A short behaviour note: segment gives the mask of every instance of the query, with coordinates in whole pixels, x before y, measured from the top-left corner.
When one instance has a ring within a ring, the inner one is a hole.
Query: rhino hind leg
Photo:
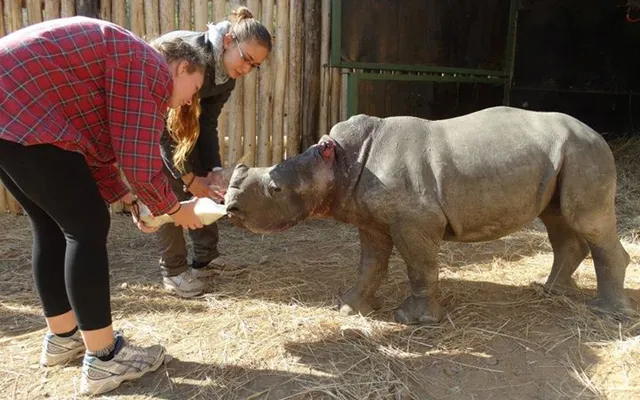
[[[388,268],[388,262],[393,246],[391,238],[387,233],[373,230],[359,230],[360,237],[361,253],[358,281],[345,294],[341,296],[339,303],[339,312],[346,315],[351,315],[358,314],[367,315],[381,307],[381,302],[375,295],[376,292],[386,275]]]
[[[617,317],[624,317],[630,314],[629,300],[624,293],[624,282],[626,269],[630,261],[630,257],[621,244],[617,234],[615,207],[615,167],[611,167],[609,172],[594,176],[576,175],[574,179],[567,180],[561,187],[561,212],[570,228],[585,240],[591,252],[594,264],[597,281],[597,297],[587,303],[591,307]],[[601,167],[605,172],[608,168]]]
[[[543,286],[544,290],[550,293],[557,294],[565,294],[577,291],[577,286],[572,276],[581,263],[589,253],[589,247],[585,239],[580,236],[569,226],[559,210],[549,207],[540,217],[546,228],[551,245],[553,250],[554,256],[552,268],[546,282]]]
[[[423,325],[434,324],[442,320],[445,314],[437,299],[439,273],[436,259],[440,243],[440,239],[434,240],[433,236],[422,230],[406,222],[392,229],[394,243],[406,264],[410,287],[410,294],[395,311],[394,316],[397,322],[408,325],[419,324]]]

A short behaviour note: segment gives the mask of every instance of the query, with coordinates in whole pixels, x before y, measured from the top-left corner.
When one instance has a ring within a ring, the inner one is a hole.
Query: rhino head
[[[290,228],[306,218],[326,216],[330,211],[330,205],[334,183],[334,168],[336,144],[330,137],[324,136],[320,141],[301,154],[271,167],[263,168],[251,168],[243,164],[236,166],[231,177],[225,197],[225,202],[230,219],[236,224],[257,233],[268,233],[281,231]]]

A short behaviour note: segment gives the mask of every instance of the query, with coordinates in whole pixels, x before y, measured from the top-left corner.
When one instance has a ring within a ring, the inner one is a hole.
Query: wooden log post
[[[61,9],[61,4],[60,0],[51,0],[49,1],[45,1],[44,14],[44,19],[47,20],[56,19],[60,17]],[[109,3],[106,0],[105,3]]]
[[[2,183],[0,183],[0,215],[5,213],[7,210],[7,200],[6,189]]]
[[[274,52],[276,69],[273,111],[272,154],[272,163],[277,163],[283,160],[283,145],[285,102],[285,96],[287,84],[288,55],[289,49],[288,43],[289,35],[289,1],[285,0],[277,0],[277,14],[276,39]]]
[[[302,73],[303,33],[303,23],[304,13],[303,2],[299,1],[291,3],[289,18],[290,27],[289,44],[289,51],[290,55],[289,68],[290,76],[288,80],[289,86],[289,101],[287,114],[288,120],[288,127],[286,149],[286,159],[297,155],[300,151],[300,144],[302,125],[301,106],[302,108]]]
[[[92,18],[98,18],[100,14],[100,0],[75,0],[75,5],[76,15],[84,16]]]
[[[164,34],[176,30],[176,0],[160,0],[160,34]]]
[[[130,0],[130,9],[131,31],[141,38],[145,39],[145,29],[144,6],[144,0]]]
[[[99,0],[100,6],[100,18],[104,20],[111,21],[113,21],[112,10],[112,1],[110,0]]]
[[[330,12],[331,0],[322,0],[321,9],[321,25],[320,56],[321,70],[320,113],[318,124],[318,136],[322,136],[328,132],[329,106],[330,80],[329,57],[330,25]]]
[[[244,84],[246,78],[236,79],[236,85],[228,101],[228,121],[229,125],[228,138],[228,153],[227,155],[229,167],[233,165],[242,157],[243,147],[242,141],[244,136],[243,132],[244,126],[243,106]],[[229,10],[236,9],[240,3],[237,1],[229,1]]]
[[[265,167],[271,165],[271,141],[273,117],[273,99],[274,83],[273,79],[274,75],[275,58],[272,53],[262,65],[259,72],[259,104],[260,102],[257,147],[257,162],[258,166]],[[278,41],[277,37],[274,38],[274,26],[273,22],[274,10],[274,0],[262,0],[262,23],[272,36],[272,42]]]
[[[62,0],[61,5],[61,7],[60,16],[64,18],[65,17],[71,17],[76,15],[75,10],[75,1],[73,0]]]
[[[144,0],[145,39],[148,41],[151,41],[159,36],[160,29],[159,24],[159,5],[158,0]]]
[[[245,164],[249,166],[255,166],[257,117],[257,71],[253,71],[243,78],[244,82],[243,104],[244,112],[244,123],[243,153],[246,157]],[[247,0],[247,6],[253,14],[255,19],[260,20],[260,0]]]
[[[203,31],[206,29],[206,25],[208,21],[207,18],[207,0],[194,0],[193,3],[194,14],[195,30],[198,31]],[[224,2],[224,0],[216,0],[220,1]]]
[[[341,93],[340,98],[340,121],[346,120],[348,116],[347,104],[348,92],[348,83],[347,85],[348,77],[348,69],[342,69],[341,76],[341,85],[340,89]]]
[[[5,14],[8,20],[7,29],[8,33],[13,32],[20,29],[24,26],[22,12],[22,0],[6,0],[5,7]]]
[[[227,138],[229,131],[228,115],[229,113],[229,106],[225,105],[222,110],[220,115],[218,118],[218,136],[219,150],[221,163],[225,166],[227,165],[226,161],[228,152]],[[226,19],[226,1],[213,1],[213,22],[218,23]]]
[[[5,29],[4,17],[5,13],[4,2],[3,0],[0,0],[0,37],[4,36],[7,33]],[[1,184],[0,185],[0,196],[2,196],[2,194],[3,188]],[[1,207],[0,209],[0,213],[1,213],[3,209]]]
[[[124,1],[114,0],[112,6],[112,21],[118,25],[126,28],[130,26],[127,20],[126,15],[126,4]]]
[[[192,30],[192,25],[191,23],[193,7],[192,6],[192,0],[178,0],[179,29],[184,30]],[[218,3],[215,0],[214,3]]]
[[[302,148],[305,149],[316,143],[318,137],[318,126],[320,86],[320,24],[321,0],[305,0],[304,7],[304,58],[302,104],[302,123],[303,127],[302,134]]]
[[[42,16],[42,4],[41,0],[27,0],[27,11],[28,21],[29,25],[39,23],[43,21]]]

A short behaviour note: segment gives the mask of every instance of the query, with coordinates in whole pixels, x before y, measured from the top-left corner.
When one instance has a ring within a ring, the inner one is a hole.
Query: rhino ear
[[[327,160],[333,160],[335,157],[335,144],[332,140],[328,139],[321,141],[318,145],[318,149],[323,158]]]

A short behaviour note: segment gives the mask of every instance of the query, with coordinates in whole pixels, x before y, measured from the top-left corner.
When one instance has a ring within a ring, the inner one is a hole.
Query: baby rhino
[[[535,112],[506,107],[495,107],[451,119],[428,120],[411,117],[380,118],[358,115],[337,124],[317,143],[299,155],[269,168],[250,168],[239,164],[233,172],[225,198],[230,219],[252,231],[263,233],[282,231],[307,218],[330,218],[357,226],[360,236],[361,256],[358,282],[342,296],[341,312],[367,314],[380,306],[375,294],[386,274],[390,254],[394,245],[406,263],[411,292],[395,312],[396,321],[407,324],[425,324],[440,321],[444,313],[437,300],[438,278],[437,254],[443,241],[473,242],[493,240],[512,233],[538,217],[545,223],[554,254],[551,272],[544,286],[548,291],[561,292],[577,287],[571,276],[590,251],[594,261],[597,280],[597,297],[589,303],[598,309],[617,314],[628,312],[628,301],[623,291],[625,271],[630,259],[617,237],[615,211],[616,171],[611,151],[600,135],[576,119],[560,113]]]

